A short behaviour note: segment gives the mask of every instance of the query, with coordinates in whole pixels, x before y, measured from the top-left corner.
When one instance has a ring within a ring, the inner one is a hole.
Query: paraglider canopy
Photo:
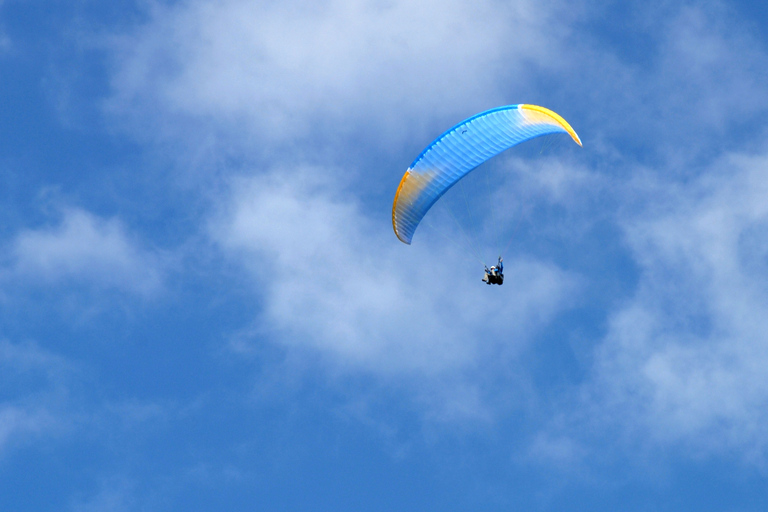
[[[520,104],[491,109],[464,120],[438,137],[421,152],[405,172],[396,191],[392,211],[393,228],[398,239],[410,245],[416,228],[434,203],[463,177],[482,163],[509,148],[536,137],[556,133],[567,133],[581,147],[581,142],[577,134],[563,118],[551,110],[536,105]]]

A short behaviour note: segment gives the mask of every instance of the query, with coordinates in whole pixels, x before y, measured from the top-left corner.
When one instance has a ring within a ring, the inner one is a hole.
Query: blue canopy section
[[[567,133],[581,146],[578,136],[563,118],[549,110],[539,106],[521,104],[496,108],[476,115],[461,122],[441,135],[425,148],[408,169],[400,182],[393,205],[392,218],[394,231],[400,240],[409,245],[418,225],[427,212],[441,196],[464,176],[482,163],[510,147],[539,136],[554,133]]]

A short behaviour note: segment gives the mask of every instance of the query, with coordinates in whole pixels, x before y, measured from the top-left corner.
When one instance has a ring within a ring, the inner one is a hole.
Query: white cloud
[[[35,372],[41,373],[49,381],[58,381],[68,369],[69,365],[63,360],[31,343],[21,344],[14,344],[2,339],[0,343],[0,365],[3,369],[3,374],[9,378],[13,374]]]
[[[250,270],[264,302],[259,328],[289,347],[314,350],[338,366],[383,375],[395,375],[416,378],[464,381],[463,372],[477,372],[484,362],[497,360],[489,372],[500,371],[500,361],[511,361],[535,331],[566,304],[577,283],[574,278],[554,266],[523,259],[505,262],[506,286],[487,290],[480,281],[481,267],[469,274],[456,270],[468,267],[451,248],[416,244],[409,247],[398,243],[386,222],[373,221],[360,212],[360,206],[323,169],[306,169],[235,181],[231,201],[210,229],[215,239]],[[460,392],[454,387],[455,394],[467,393],[451,407],[456,410],[477,399],[468,387]]]
[[[768,91],[758,70],[768,66],[768,59],[751,33],[737,30],[741,22],[727,15],[727,9],[722,8],[682,8],[679,14],[669,20],[661,43],[658,75],[649,88],[654,97],[665,100],[665,109],[651,114],[666,132],[687,131],[692,142],[701,139],[708,142],[714,137],[722,137],[730,130],[762,118],[757,112],[764,112],[768,107]],[[678,135],[674,141],[688,141]]]
[[[0,453],[3,453],[9,444],[13,443],[16,439],[39,434],[50,429],[56,424],[56,420],[45,411],[10,405],[0,404]]]
[[[86,211],[78,209],[64,210],[60,225],[22,231],[16,237],[8,250],[10,262],[4,272],[5,278],[40,284],[75,283],[93,285],[100,288],[113,288],[145,295],[157,291],[161,285],[161,262],[157,255],[138,246],[118,220],[100,218]]]
[[[121,477],[104,478],[100,483],[98,492],[93,495],[86,498],[73,501],[70,508],[74,512],[124,512],[134,510],[141,508],[136,497],[138,493],[135,488],[135,483],[129,479]],[[144,501],[150,503],[153,501],[151,497],[144,495]]]
[[[93,368],[86,364],[63,357],[33,342],[16,343],[0,339],[0,461],[5,454],[34,443],[36,447],[66,438],[67,442],[84,442],[89,449],[114,448],[115,439],[122,439],[119,449],[125,449],[125,443],[133,433],[156,432],[167,428],[169,419],[182,414],[178,405],[130,399],[105,401],[101,392],[93,388]]]
[[[587,454],[585,448],[577,443],[573,438],[566,436],[553,437],[543,433],[541,433],[533,438],[524,456],[528,461],[537,465],[560,467],[568,468],[579,464]]]
[[[485,108],[518,101],[539,102],[562,112],[585,137],[590,154],[597,155],[607,170],[634,158],[627,151],[642,151],[645,159],[662,163],[663,173],[690,174],[691,161],[712,153],[725,135],[755,126],[768,106],[768,94],[759,70],[768,68],[765,52],[727,5],[687,6],[658,2],[631,8],[622,45],[610,37],[618,28],[601,26],[605,8],[588,3],[534,2],[422,2],[358,0],[329,0],[317,4],[197,0],[154,9],[149,22],[114,43],[111,109],[140,123],[140,132],[158,140],[158,131],[186,140],[179,158],[205,168],[206,162],[247,162],[269,155],[270,166],[277,160],[343,162],[363,144],[366,151],[400,152],[415,140],[427,140],[450,123]],[[598,28],[585,30],[584,22]]]
[[[0,56],[6,54],[11,51],[12,43],[10,37],[8,36],[4,27],[3,18],[4,17],[0,16]],[[0,0],[0,12],[2,12],[3,5],[4,1]]]
[[[352,0],[253,2],[243,0],[209,1],[182,2],[173,7],[155,10],[151,22],[119,42],[113,84],[116,94],[112,106],[124,112],[152,108],[151,115],[161,111],[166,119],[178,115],[231,124],[236,132],[256,137],[248,141],[262,150],[278,141],[357,135],[362,128],[371,135],[397,141],[407,140],[420,123],[433,122],[436,114],[454,117],[509,102],[503,78],[513,77],[519,85],[533,78],[527,68],[553,66],[561,57],[560,42],[568,35],[566,11],[559,1],[538,2],[519,0],[502,4],[489,0],[470,2],[460,0],[411,2],[407,1]]]
[[[768,169],[767,156],[729,156],[718,162],[710,172],[683,187],[659,183],[645,190],[651,200],[642,214],[626,221],[626,234],[642,273],[635,297],[611,317],[608,333],[598,355],[595,396],[605,408],[603,420],[622,423],[643,438],[647,436],[663,444],[672,443],[718,451],[734,449],[757,460],[765,459],[768,437],[762,426],[768,422],[768,286]]]
[[[721,4],[693,7],[661,2],[632,12],[642,14],[628,31],[648,49],[610,48],[599,31],[572,30],[576,15],[593,21],[603,14],[602,7],[516,2],[503,8],[493,2],[400,2],[349,1],[260,3],[230,0],[224,2],[192,1],[156,8],[149,23],[117,42],[112,109],[173,126],[184,133],[193,117],[213,133],[223,125],[260,151],[283,150],[282,143],[313,139],[329,155],[352,150],[352,140],[375,140],[382,145],[406,141],[425,125],[511,101],[509,97],[546,75],[550,93],[569,99],[593,132],[581,134],[587,143],[593,142],[604,168],[635,169],[638,157],[657,165],[650,184],[629,177],[622,193],[632,215],[620,219],[642,274],[633,300],[613,314],[591,383],[596,403],[661,442],[705,442],[760,449],[764,441],[755,426],[763,423],[768,381],[758,370],[768,362],[765,346],[764,226],[762,161],[732,157],[698,180],[700,168],[687,165],[734,129],[747,127],[768,104],[762,73],[768,66],[764,52]],[[457,256],[448,248],[393,247],[383,217],[373,220],[354,196],[333,192],[342,181],[331,172],[329,182],[312,177],[324,169],[298,171],[264,172],[262,177],[236,180],[228,205],[212,223],[212,236],[248,269],[264,301],[259,328],[290,346],[318,351],[339,364],[380,373],[446,377],[479,368],[497,350],[513,352],[562,307],[573,288],[573,278],[551,265],[528,260],[508,262],[509,279],[519,283],[499,324],[482,320],[499,305],[474,283],[454,287]],[[567,200],[575,174],[553,167],[542,175],[554,201]],[[552,446],[541,440],[541,449],[572,455],[560,437]],[[677,171],[693,178],[683,186],[667,180]],[[591,173],[576,184],[589,197]],[[642,157],[614,144],[640,145]],[[300,163],[304,155],[280,154]],[[239,161],[250,161],[240,145]],[[644,200],[640,215],[634,206]]]
[[[25,442],[31,437],[39,436],[60,430],[64,425],[63,417],[58,413],[62,400],[62,384],[71,367],[64,360],[30,343],[22,344],[15,344],[2,340],[0,344],[0,373],[3,377],[0,388],[6,398],[0,402],[0,453],[4,453],[9,447]]]
[[[605,139],[622,145],[613,151],[625,158],[640,148],[645,154],[645,160],[661,158],[663,173],[690,173],[691,160],[719,149],[731,133],[750,127],[762,130],[762,120],[768,107],[768,92],[761,72],[768,66],[768,58],[758,38],[743,21],[735,16],[730,6],[719,2],[708,2],[704,5],[684,5],[666,2],[643,2],[630,8],[623,37],[616,41],[615,26],[606,31],[585,32],[574,38],[574,53],[567,79],[569,97],[577,98],[572,108],[583,111],[583,118],[591,118],[590,131],[581,133],[588,148],[595,141],[602,152],[607,150],[601,146]],[[603,9],[589,9],[586,16],[599,19]],[[566,69],[557,69],[555,77],[564,80]]]

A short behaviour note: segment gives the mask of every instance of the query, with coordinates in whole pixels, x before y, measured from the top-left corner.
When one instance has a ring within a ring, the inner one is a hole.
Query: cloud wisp
[[[572,59],[562,59],[566,63],[554,71],[553,77],[567,77],[568,87],[558,92],[577,99],[571,108],[580,112],[589,129],[583,133],[586,145],[597,149],[604,160],[617,157],[630,161],[639,159],[649,162],[674,180],[677,175],[692,175],[691,168],[701,170],[702,158],[715,159],[726,145],[750,143],[750,130],[763,131],[762,119],[768,107],[768,92],[764,86],[764,69],[768,68],[768,58],[756,34],[750,30],[728,5],[713,1],[705,6],[671,4],[667,2],[628,4],[620,19],[621,24],[581,34],[573,32],[571,53]],[[586,20],[599,20],[605,13],[601,10],[584,9]]]
[[[0,456],[12,448],[39,436],[55,434],[67,428],[68,420],[62,413],[62,408],[66,398],[66,381],[72,371],[71,365],[65,360],[31,343],[15,344],[5,340],[0,340],[0,370],[3,376],[0,392],[4,398],[0,403]]]
[[[636,10],[623,46],[610,46],[609,28],[583,32],[583,22],[595,22],[604,12],[585,1],[571,11],[559,3],[517,2],[501,11],[495,2],[424,3],[351,1],[260,3],[231,0],[186,2],[155,9],[150,22],[115,42],[112,112],[186,140],[189,122],[206,133],[220,133],[239,158],[224,174],[251,169],[251,175],[233,179],[214,203],[221,206],[210,222],[210,237],[247,272],[263,307],[255,321],[261,336],[293,349],[315,351],[338,367],[384,375],[404,375],[441,381],[451,374],[469,384],[499,352],[514,353],[563,308],[576,286],[574,276],[550,263],[523,259],[506,262],[520,289],[506,297],[508,318],[494,325],[481,320],[497,303],[472,285],[448,286],[458,256],[446,247],[404,249],[390,243],[389,223],[362,203],[348,184],[377,169],[349,168],[343,178],[332,168],[360,143],[399,151],[417,133],[484,108],[512,102],[509,97],[541,86],[540,98],[570,100],[582,115],[586,147],[593,143],[596,166],[610,174],[614,205],[634,205],[619,213],[599,209],[591,171],[580,177],[566,169],[547,170],[551,194],[567,199],[575,178],[586,200],[575,206],[584,209],[570,227],[578,234],[598,215],[626,238],[605,245],[625,247],[639,274],[629,301],[605,299],[607,334],[601,338],[587,382],[585,409],[610,411],[593,417],[604,425],[633,429],[638,439],[712,446],[722,442],[741,451],[762,452],[765,441],[754,427],[765,420],[758,411],[768,397],[768,384],[757,369],[765,362],[763,264],[760,158],[728,157],[711,166],[701,161],[740,141],[768,105],[762,70],[768,68],[766,55],[718,3],[713,10],[661,2]],[[648,43],[641,52],[626,41]],[[303,147],[300,152],[284,152],[290,145]],[[294,167],[280,168],[281,157]]]
[[[552,66],[560,54],[560,43],[568,30],[558,2],[518,1],[500,10],[495,2],[432,1],[416,3],[398,0],[384,3],[365,0],[333,0],[320,3],[299,1],[255,3],[241,0],[187,2],[155,11],[151,22],[116,43],[117,55],[112,108],[123,113],[162,110],[166,122],[173,123],[175,118],[194,119],[226,131],[228,139],[242,139],[264,152],[271,146],[305,140],[355,138],[363,127],[382,143],[401,143],[437,115],[457,116],[506,103],[501,79],[513,74],[519,82],[531,76],[527,66]]]
[[[156,254],[140,247],[127,232],[124,226],[116,219],[102,219],[82,209],[65,209],[59,225],[21,231],[6,251],[7,264],[3,272],[3,280],[34,285],[54,285],[65,283],[86,285],[101,289],[115,289],[145,296],[149,296],[158,292],[162,285],[162,259]]]
[[[631,431],[636,439],[650,438],[664,445],[672,444],[720,454],[735,450],[754,462],[764,463],[768,439],[760,425],[765,424],[768,399],[768,381],[764,369],[768,363],[768,266],[768,244],[768,210],[763,199],[768,191],[768,157],[731,155],[724,157],[693,183],[675,187],[653,180],[642,186],[649,201],[641,211],[624,220],[627,239],[642,273],[633,299],[610,315],[607,335],[598,350],[590,397],[600,422]]]
[[[408,247],[394,242],[390,227],[371,221],[330,174],[318,168],[236,180],[230,202],[210,228],[214,239],[249,270],[266,307],[260,316],[261,328],[286,346],[325,354],[335,366],[377,374],[440,381],[476,371],[484,364],[501,355],[510,361],[530,340],[531,334],[567,304],[567,297],[575,290],[577,279],[554,266],[525,259],[507,261],[505,273],[516,283],[514,293],[505,293],[505,315],[494,315],[495,297],[479,285],[479,274],[469,281],[454,276],[458,255],[449,247]]]

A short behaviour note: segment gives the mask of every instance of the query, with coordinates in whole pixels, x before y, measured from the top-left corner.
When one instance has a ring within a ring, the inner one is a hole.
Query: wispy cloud
[[[378,374],[442,380],[461,377],[464,371],[476,372],[483,361],[496,357],[511,358],[530,342],[530,334],[565,306],[578,280],[554,266],[523,259],[507,261],[505,270],[515,289],[503,294],[506,304],[503,315],[496,315],[498,297],[480,286],[480,274],[456,275],[457,255],[450,247],[430,247],[440,258],[422,248],[393,244],[390,226],[368,218],[332,177],[320,169],[306,169],[302,172],[286,171],[263,177],[236,180],[231,198],[210,231],[223,248],[251,271],[256,292],[263,296],[264,310],[260,316],[261,332],[290,347],[315,350],[336,365]]]
[[[224,2],[196,1],[154,11],[151,22],[119,41],[112,107],[124,112],[162,111],[164,123],[181,117],[226,127],[231,140],[246,137],[248,144],[263,152],[275,144],[301,140],[359,136],[361,128],[382,142],[403,141],[437,115],[462,115],[508,102],[502,79],[513,75],[519,83],[531,78],[527,66],[550,66],[560,58],[560,42],[568,30],[560,2],[517,1],[500,10],[496,2],[430,1],[416,3],[398,0],[384,3],[366,0],[336,0],[320,3],[295,0],[279,3],[228,0]]]
[[[113,477],[105,479],[99,483],[99,490],[94,495],[74,500],[70,509],[74,512],[125,512],[142,508],[142,505],[152,501],[150,497],[144,497],[144,503],[139,504],[136,497],[137,491],[133,482],[126,478]]]
[[[595,167],[610,175],[612,210],[599,210],[606,184],[593,175],[553,164],[542,173],[537,186],[547,188],[551,200],[582,211],[569,228],[581,234],[591,212],[626,235],[609,245],[623,245],[638,270],[636,289],[606,304],[607,332],[587,380],[588,406],[609,411],[592,419],[605,425],[634,424],[637,438],[662,443],[727,444],[745,452],[761,449],[765,441],[756,429],[768,391],[758,369],[764,363],[764,266],[761,157],[731,157],[710,161],[732,145],[747,144],[768,104],[764,75],[766,54],[723,3],[684,6],[660,2],[629,8],[621,44],[614,44],[616,26],[584,31],[584,24],[601,24],[602,5],[518,2],[502,10],[490,2],[421,3],[345,1],[269,4],[230,0],[224,3],[190,2],[155,9],[150,22],[116,42],[111,109],[186,138],[189,118],[211,133],[225,132],[238,157],[237,172],[250,167],[254,175],[232,180],[232,187],[213,200],[222,206],[211,222],[210,236],[247,271],[263,304],[256,323],[259,335],[296,349],[312,350],[353,371],[442,379],[452,374],[469,386],[498,351],[508,357],[564,307],[576,285],[573,275],[549,263],[522,259],[507,263],[519,289],[509,297],[502,322],[483,321],[498,304],[478,287],[456,283],[457,255],[445,247],[405,249],[392,244],[387,221],[372,215],[350,187],[355,178],[376,170],[353,167],[340,172],[327,166],[361,143],[400,149],[419,129],[512,100],[522,91],[569,102]],[[539,449],[565,461],[580,451],[555,435],[556,443],[541,437]],[[317,149],[312,155],[280,152],[288,145],[308,141]],[[282,168],[274,162],[283,157],[298,165]],[[568,199],[576,186],[583,202]],[[313,169],[306,161],[325,162]]]
[[[8,36],[4,27],[3,18],[4,17],[0,16],[0,56],[1,56],[11,50],[11,40],[9,36]],[[0,13],[2,13],[3,6],[4,2],[0,0]]]
[[[158,291],[162,283],[162,263],[157,254],[142,248],[129,234],[121,222],[115,219],[103,219],[81,209],[65,209],[58,225],[24,230],[18,234],[7,250],[7,264],[3,273],[3,279],[40,285],[47,285],[63,283],[89,285],[97,288],[118,289],[147,296]]]
[[[645,191],[651,199],[641,214],[625,220],[626,235],[641,270],[639,286],[631,301],[611,315],[608,333],[599,351],[595,375],[597,403],[604,407],[606,424],[617,422],[637,434],[661,442],[719,451],[736,449],[748,458],[764,460],[768,437],[761,427],[767,420],[768,376],[764,370],[768,364],[768,250],[768,209],[764,200],[768,191],[768,156],[723,156],[706,174],[684,186],[673,186],[653,180]]]
[[[5,33],[1,25],[0,26],[0,56],[6,54],[10,51],[12,46],[10,37]]]
[[[0,460],[23,447],[58,446],[61,441],[82,446],[95,453],[101,450],[131,450],[126,446],[150,432],[164,431],[171,420],[184,415],[177,406],[168,402],[106,397],[99,386],[93,386],[92,377],[99,372],[87,363],[68,358],[32,342],[16,343],[0,339],[0,454]],[[109,497],[99,495],[98,499]],[[106,491],[114,490],[111,486]]]
[[[737,145],[750,140],[745,134],[750,130],[763,131],[760,121],[768,107],[768,92],[764,86],[764,70],[768,68],[768,58],[758,38],[736,15],[732,7],[718,1],[700,5],[661,2],[620,5],[621,13],[612,27],[579,35],[578,31],[574,31],[572,51],[584,56],[573,55],[572,64],[556,70],[555,77],[568,76],[568,88],[559,93],[578,96],[571,108],[583,112],[582,117],[589,120],[589,132],[583,133],[587,144],[594,141],[605,152],[604,157],[641,157],[646,161],[652,161],[666,174],[691,174],[690,165],[703,157],[712,158],[723,148],[723,141]],[[605,14],[602,9],[585,9],[585,19],[598,20]],[[613,145],[609,151],[602,145],[607,141]]]
[[[38,435],[55,428],[59,422],[58,418],[52,415],[43,408],[25,407],[0,403],[0,454],[4,453],[7,447],[18,440],[22,440],[26,441],[29,437]]]
[[[4,340],[0,342],[0,367],[3,377],[0,389],[4,397],[0,404],[0,454],[18,443],[24,443],[36,436],[58,432],[65,428],[67,423],[60,413],[62,404],[62,397],[66,395],[65,382],[72,369],[65,360],[31,343],[16,344]]]

